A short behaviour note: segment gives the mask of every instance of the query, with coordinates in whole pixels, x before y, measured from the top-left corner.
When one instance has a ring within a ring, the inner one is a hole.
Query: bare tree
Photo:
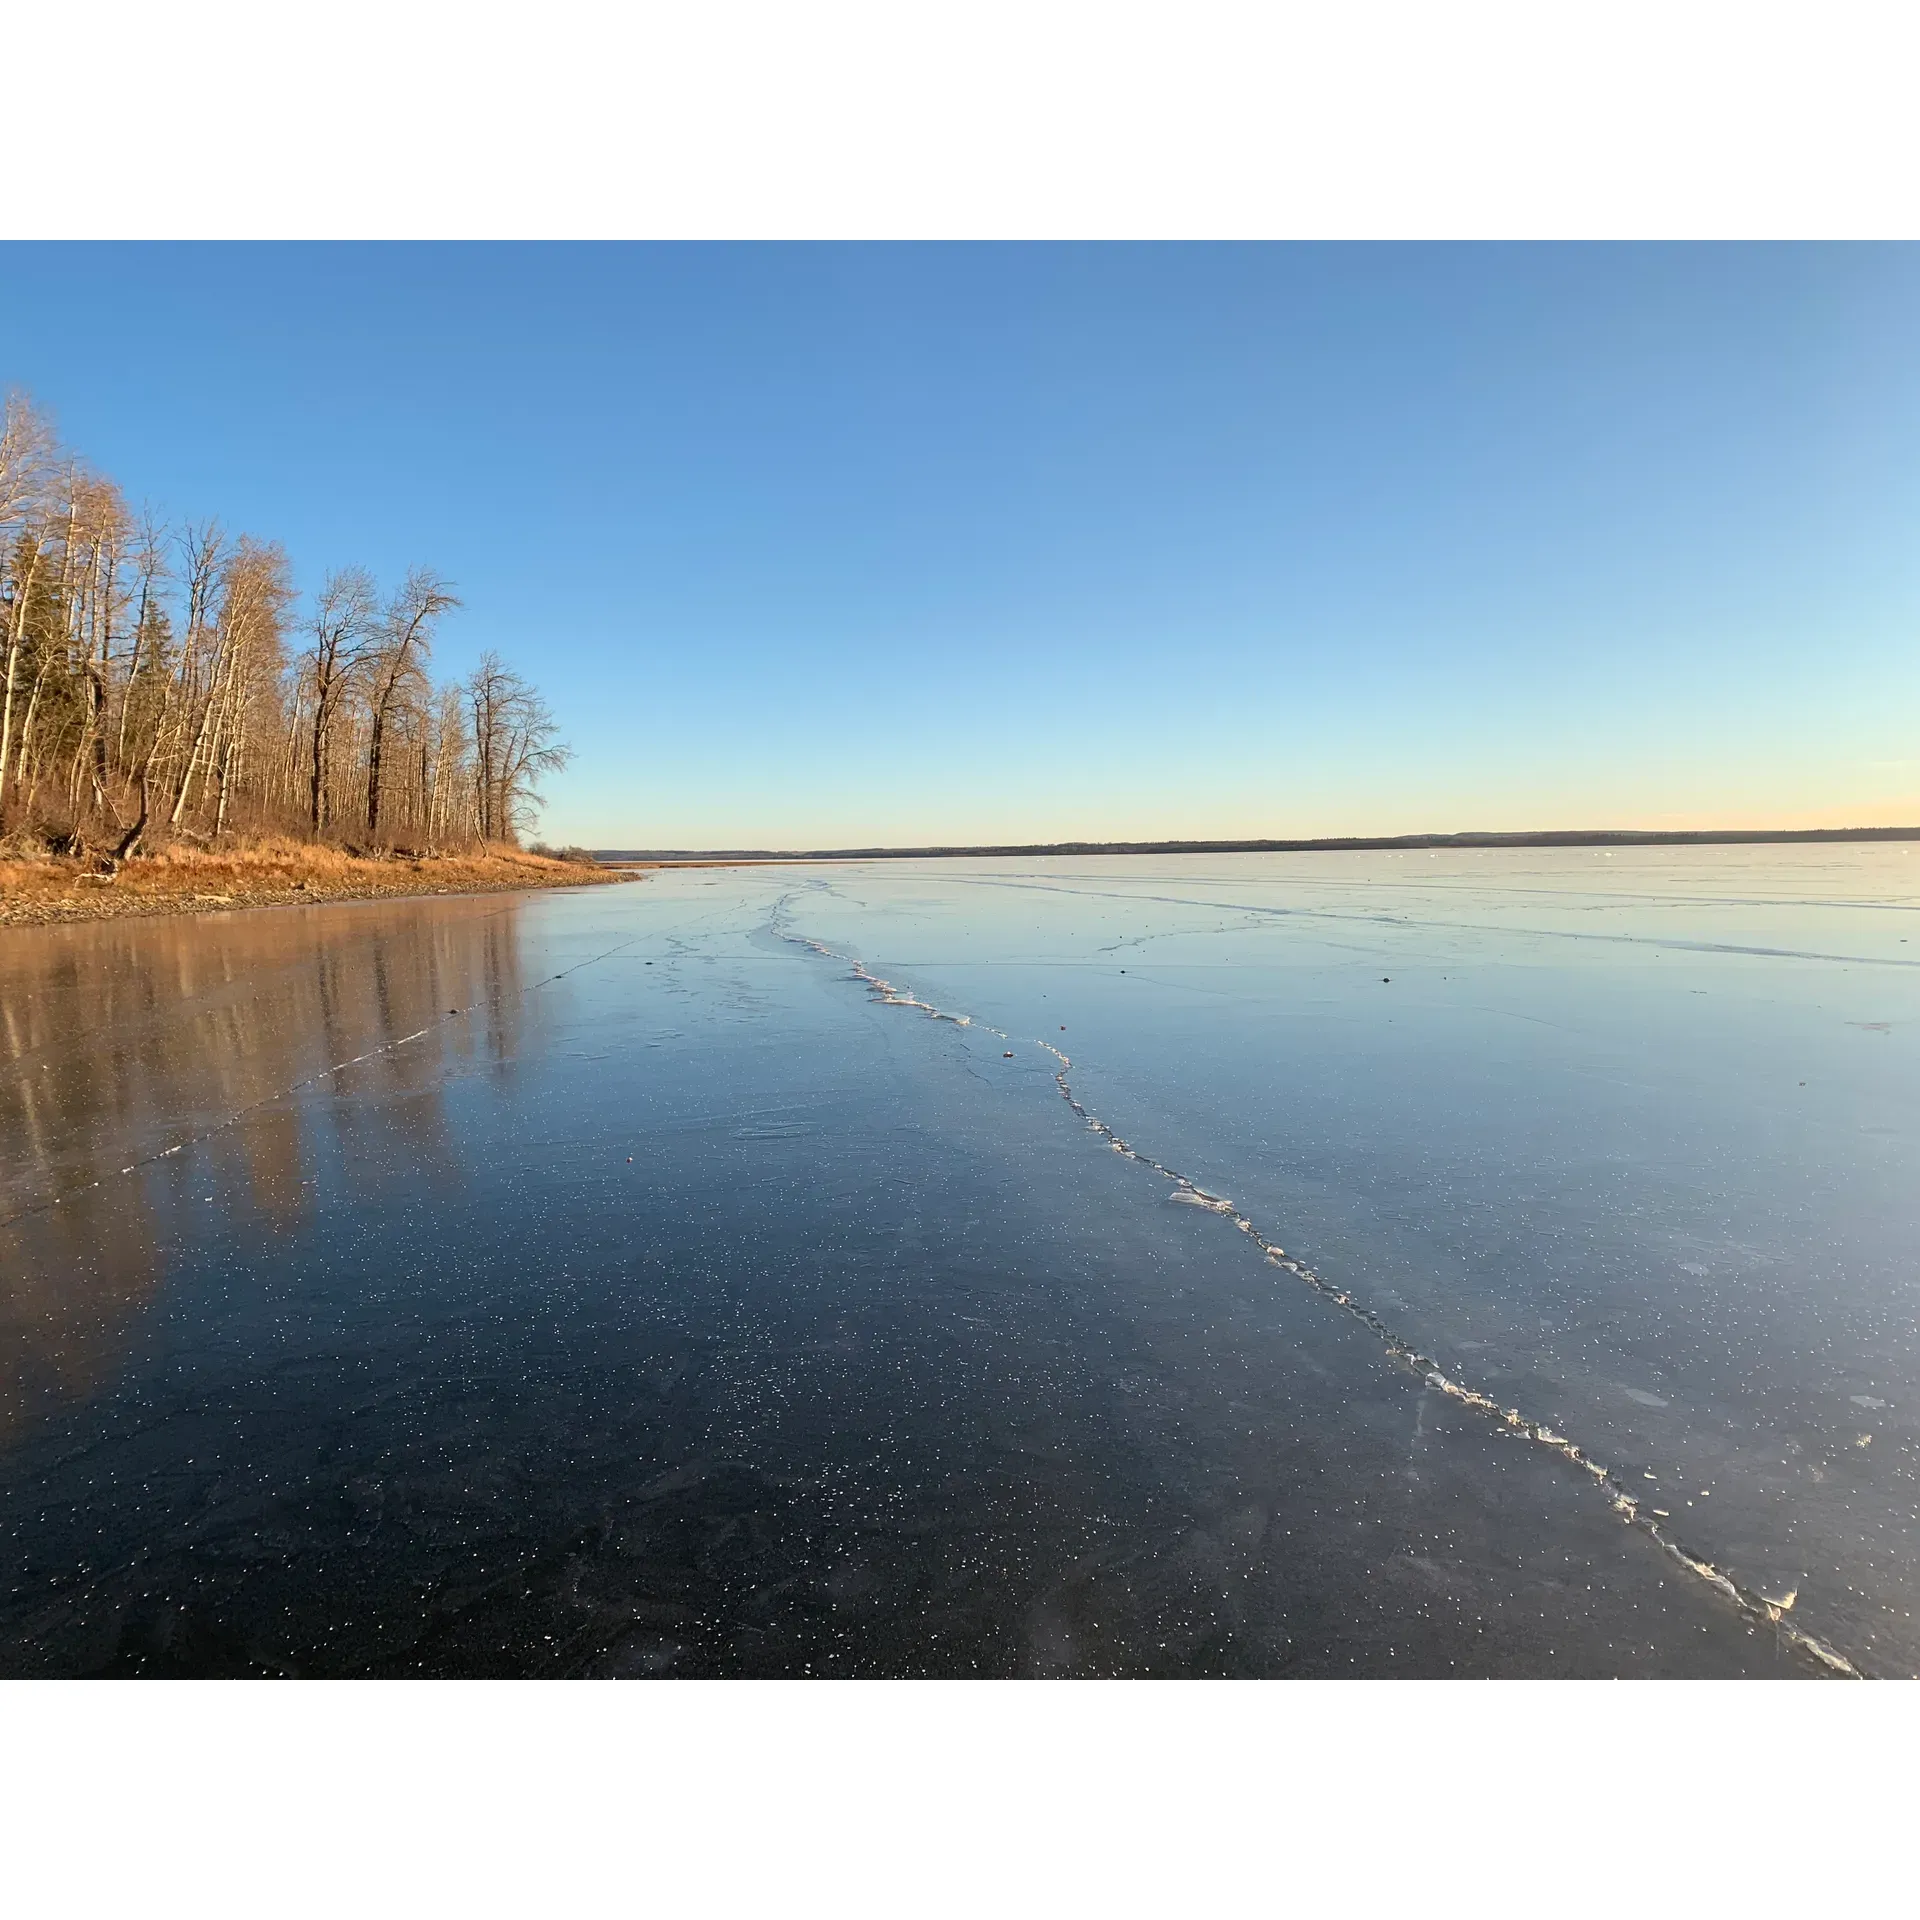
[[[370,665],[370,723],[366,812],[369,841],[378,842],[382,791],[383,753],[388,730],[398,708],[410,702],[417,709],[424,701],[427,687],[425,669],[430,657],[435,624],[442,614],[461,605],[448,584],[426,569],[415,568],[386,607],[384,638]]]
[[[187,597],[184,639],[169,717],[173,724],[165,748],[169,758],[190,738],[192,743],[179,768],[169,823],[178,827],[185,812],[212,714],[212,681],[218,677],[217,634],[210,615],[226,539],[217,522],[210,520],[183,528],[179,540]],[[213,664],[208,671],[210,650]]]
[[[462,690],[449,684],[440,689],[427,742],[428,765],[423,785],[426,840],[429,848],[478,834],[478,823],[470,808],[470,762]]]
[[[295,598],[287,556],[279,546],[242,539],[224,571],[219,619],[227,665],[219,726],[208,755],[218,791],[213,831],[217,837],[229,829],[231,804],[257,730],[255,717],[262,706],[277,701],[285,666],[284,637],[286,612]]]
[[[150,515],[132,516],[116,488],[59,448],[45,419],[17,393],[0,405],[0,832],[20,828],[76,851],[92,847],[110,872],[139,849],[152,828],[200,839],[253,831],[365,829],[378,843],[403,832],[429,847],[514,838],[535,816],[540,779],[568,761],[551,713],[526,681],[491,654],[467,682],[436,687],[427,677],[439,621],[460,603],[442,576],[416,567],[386,601],[364,569],[345,568],[325,578],[305,620],[305,648],[290,659],[286,640],[294,593],[284,553],[204,519],[170,532]]]
[[[0,698],[0,821],[4,821],[10,763],[14,763],[16,696],[21,689],[21,667],[26,657],[36,603],[46,600],[45,569],[53,545],[53,529],[44,525],[30,525],[21,531],[11,557],[12,564],[6,586],[6,647],[4,693]],[[26,725],[23,717],[17,761],[24,764]],[[38,681],[26,709],[37,703]]]
[[[301,661],[310,682],[312,697],[310,753],[309,818],[312,831],[320,835],[328,825],[329,750],[345,696],[362,672],[376,631],[378,595],[373,579],[363,568],[345,568],[327,575],[316,598],[310,630],[313,641]]]
[[[571,749],[559,741],[557,721],[536,691],[489,650],[466,684],[474,747],[473,779],[480,837],[487,841],[510,841],[531,824],[538,810],[540,779],[570,763]]]
[[[0,695],[0,819],[4,819],[8,767],[15,737],[16,692],[37,596],[45,599],[43,572],[50,555],[57,552],[57,530],[52,511],[54,451],[49,430],[22,395],[10,393],[0,414],[0,537],[10,540],[10,565],[4,584],[5,636],[5,690]]]
[[[24,394],[13,390],[0,403],[0,536],[16,532],[42,501],[58,462],[58,448],[50,425]]]
[[[105,817],[114,811],[108,789],[110,758],[108,715],[116,622],[128,602],[121,579],[132,523],[118,489],[109,482],[88,475],[73,488],[69,533],[70,559],[68,590],[70,670],[80,695],[81,718],[68,776],[68,805],[75,822],[74,843],[80,842],[78,822],[89,808]]]

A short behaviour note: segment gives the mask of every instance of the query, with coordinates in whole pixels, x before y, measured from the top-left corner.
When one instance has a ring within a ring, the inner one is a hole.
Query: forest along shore
[[[495,892],[622,883],[643,877],[634,869],[614,870],[584,860],[497,846],[465,853],[365,856],[322,846],[283,843],[215,850],[179,849],[129,863],[111,879],[72,859],[0,860],[0,927],[94,921],[120,917],[202,913],[333,900]]]
[[[253,899],[578,884],[581,872],[518,862],[540,811],[540,782],[571,758],[539,691],[490,650],[461,681],[435,680],[430,667],[441,624],[461,606],[450,582],[420,565],[385,592],[363,567],[335,567],[303,600],[280,546],[203,519],[172,525],[130,509],[118,488],[58,442],[50,423],[22,394],[0,397],[0,920],[115,916]]]

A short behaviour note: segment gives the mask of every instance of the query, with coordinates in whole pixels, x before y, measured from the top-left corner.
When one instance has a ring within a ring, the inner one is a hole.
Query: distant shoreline
[[[1784,830],[1711,830],[1685,831],[1579,830],[1506,833],[1478,832],[1300,839],[1182,840],[838,849],[803,851],[753,850],[592,850],[595,859],[607,865],[721,865],[982,857],[1106,856],[1275,852],[1327,852],[1463,849],[1745,845],[1920,841],[1920,826]]]

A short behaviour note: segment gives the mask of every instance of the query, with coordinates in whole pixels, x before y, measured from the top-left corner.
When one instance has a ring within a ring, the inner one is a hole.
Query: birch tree
[[[435,623],[447,612],[460,604],[448,584],[426,569],[415,568],[386,607],[383,642],[370,664],[369,739],[366,814],[369,841],[379,843],[384,749],[389,728],[397,712],[405,703],[424,704]]]
[[[315,600],[311,624],[311,644],[301,663],[311,686],[309,817],[312,832],[322,834],[328,825],[328,787],[330,748],[346,695],[363,671],[376,628],[377,590],[370,575],[360,568],[347,568],[327,575]]]
[[[317,839],[362,834],[378,848],[401,837],[428,850],[516,838],[536,810],[540,780],[568,761],[551,713],[531,684],[491,653],[464,683],[435,686],[429,672],[441,624],[461,603],[440,573],[416,566],[387,597],[365,568],[344,566],[324,576],[301,616],[287,557],[276,545],[203,519],[170,526],[150,511],[133,514],[117,488],[61,449],[45,417],[17,393],[0,403],[0,836],[86,854],[111,872],[154,839],[222,840],[238,834],[294,833]]]

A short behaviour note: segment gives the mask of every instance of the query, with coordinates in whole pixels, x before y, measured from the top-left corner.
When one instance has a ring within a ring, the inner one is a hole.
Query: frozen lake
[[[6,1672],[1716,1674],[1915,1671],[1915,1309],[1920,1250],[1920,854],[1891,845],[930,862],[679,871],[584,894],[335,907],[7,933],[0,945],[0,1663]]]

